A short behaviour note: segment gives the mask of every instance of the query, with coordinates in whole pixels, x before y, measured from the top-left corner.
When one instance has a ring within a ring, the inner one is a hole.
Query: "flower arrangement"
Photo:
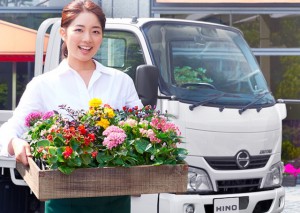
[[[62,114],[53,111],[45,113],[37,112],[33,112],[28,115],[25,122],[28,129],[24,137],[30,144],[33,156],[41,165],[42,169],[57,169],[65,174],[69,174],[77,168],[104,167],[109,167],[120,166],[127,167],[141,165],[151,165],[174,164],[182,163],[187,154],[187,150],[176,146],[182,142],[181,132],[176,125],[169,121],[169,115],[161,113],[150,106],[146,106],[140,109],[137,107],[131,108],[123,107],[123,110],[115,110],[107,104],[102,104],[101,99],[92,99],[89,103],[89,111],[74,110],[65,105],[58,106],[66,113]]]
[[[300,175],[300,168],[296,168],[291,164],[286,164],[284,167],[284,174],[295,176],[296,177],[299,173]]]

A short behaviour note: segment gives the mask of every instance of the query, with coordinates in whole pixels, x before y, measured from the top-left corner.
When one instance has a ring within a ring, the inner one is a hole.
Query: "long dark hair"
[[[68,4],[64,7],[62,11],[61,22],[61,27],[65,28],[69,27],[69,26],[74,19],[76,19],[79,14],[83,12],[91,12],[95,14],[98,18],[99,21],[102,28],[102,32],[103,32],[105,28],[106,18],[104,13],[101,7],[93,2],[92,0],[74,0]],[[62,57],[63,58],[67,57],[68,55],[68,50],[66,44],[63,42],[61,49]]]

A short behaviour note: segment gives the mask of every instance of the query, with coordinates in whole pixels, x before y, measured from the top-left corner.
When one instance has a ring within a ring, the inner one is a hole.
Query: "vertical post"
[[[270,46],[270,30],[269,26],[270,20],[269,15],[261,15],[260,18],[260,48],[269,48]],[[260,66],[267,82],[270,88],[271,88],[270,65],[270,56],[261,56],[260,59]]]
[[[12,65],[12,109],[13,111],[16,107],[16,80],[17,82],[16,74],[17,76],[16,71],[16,64],[17,66],[16,62],[13,62]]]

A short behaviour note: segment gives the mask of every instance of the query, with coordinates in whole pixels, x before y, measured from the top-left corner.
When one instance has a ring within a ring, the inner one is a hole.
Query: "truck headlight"
[[[210,179],[208,175],[204,170],[197,168],[189,167],[188,174],[188,180],[187,191],[190,192],[200,192],[209,191],[213,191],[212,185]]]
[[[280,186],[282,182],[283,174],[282,176],[283,170],[283,163],[281,162],[279,162],[271,166],[269,171],[266,177],[266,179],[264,183],[264,188],[278,186]]]

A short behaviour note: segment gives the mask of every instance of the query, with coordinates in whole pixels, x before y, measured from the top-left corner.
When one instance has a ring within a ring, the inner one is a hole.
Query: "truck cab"
[[[156,92],[154,101],[149,99],[145,93],[149,92],[147,87],[137,90],[144,104],[150,103],[160,110],[172,114],[172,121],[178,125],[182,133],[183,139],[182,147],[186,148],[189,154],[186,159],[189,167],[187,191],[183,194],[162,193],[132,196],[132,213],[196,213],[203,212],[208,213],[237,212],[241,213],[258,212],[281,212],[284,207],[285,192],[281,185],[283,168],[281,160],[281,147],[282,121],[286,116],[285,103],[277,103],[270,91],[258,64],[241,32],[237,29],[227,26],[210,23],[172,19],[138,18],[131,19],[107,19],[103,42],[95,58],[104,65],[118,69],[128,74],[138,85],[149,85]],[[41,26],[38,33],[35,69],[35,76],[50,71],[59,64],[61,40],[59,34],[60,18],[46,20]],[[146,71],[154,68],[158,73],[158,80],[151,82],[148,77],[143,79],[136,77],[142,68]],[[43,37],[51,25],[50,34],[46,57],[43,64]]]

